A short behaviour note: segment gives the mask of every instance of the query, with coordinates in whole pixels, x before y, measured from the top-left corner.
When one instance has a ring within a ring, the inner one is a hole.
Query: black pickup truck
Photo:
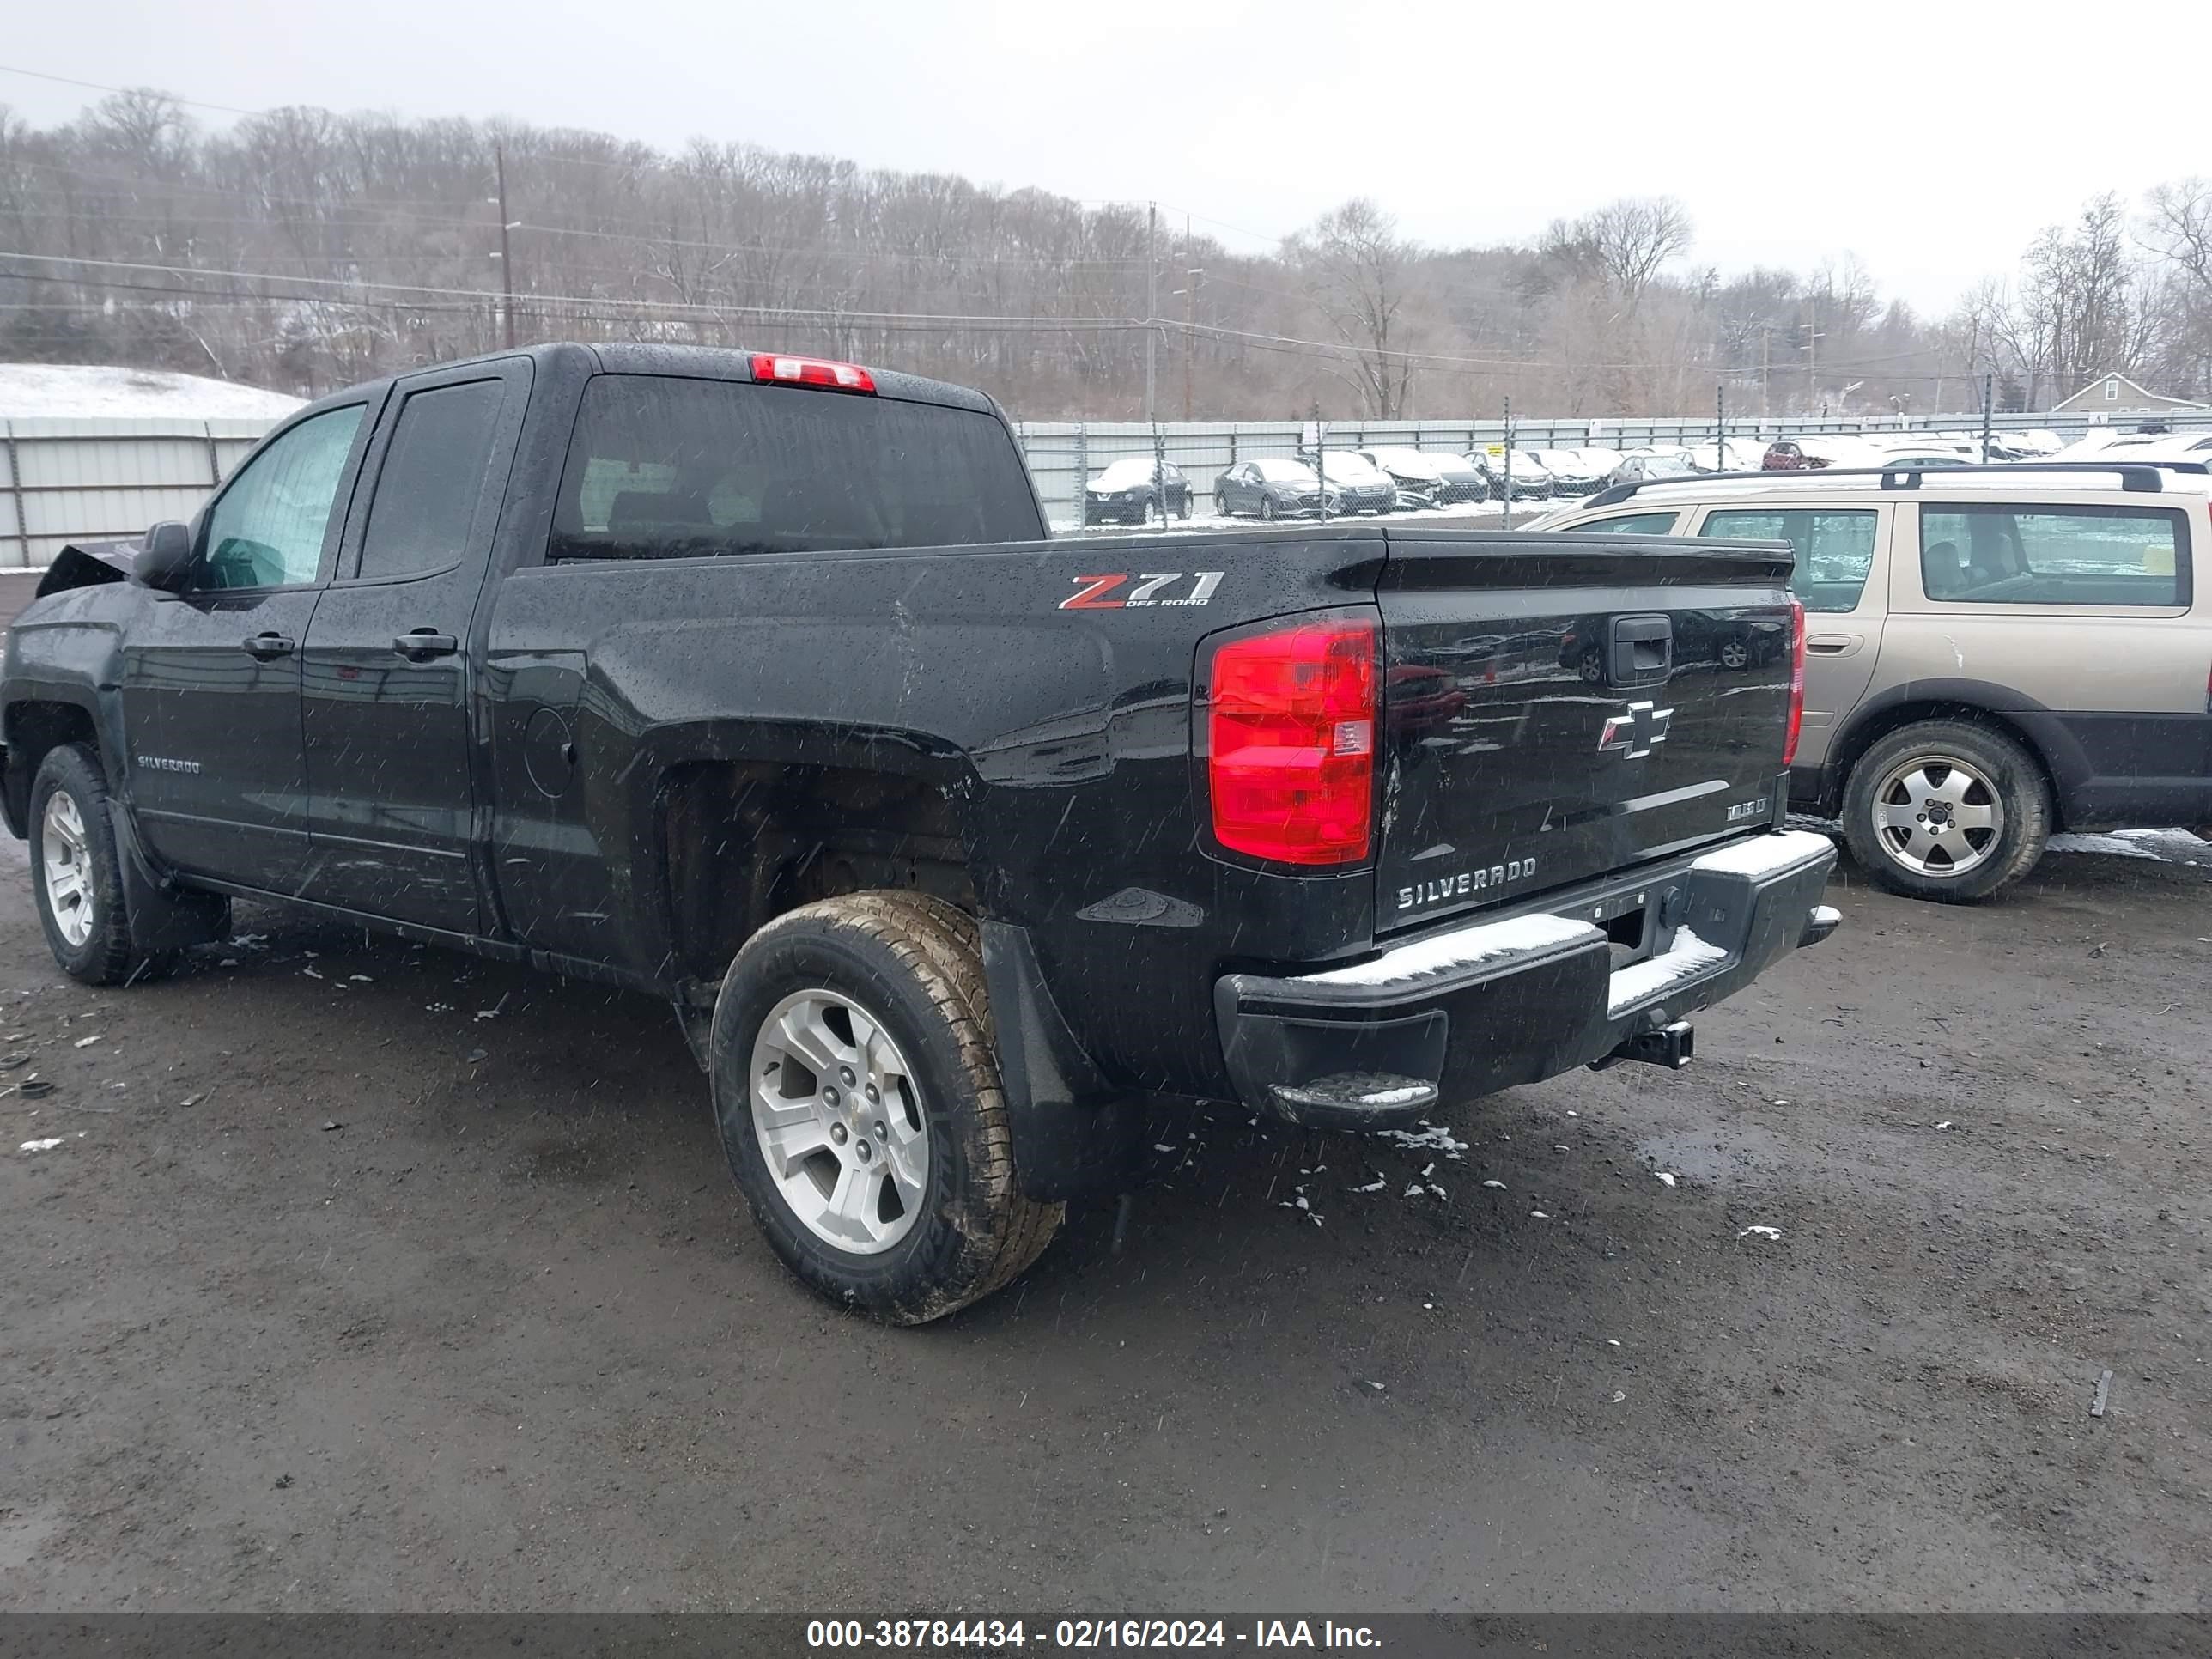
[[[1211,1098],[1316,1126],[1397,1126],[1498,1089],[1620,1059],[1686,1063],[1690,1014],[1832,928],[1826,840],[1780,830],[1803,652],[1781,546],[1347,526],[1054,540],[1006,418],[977,392],[842,362],[661,347],[557,345],[400,376],[325,398],[275,429],[191,521],[62,555],[9,634],[0,702],[7,824],[29,840],[38,911],[62,967],[99,985],[144,978],[227,932],[233,898],[271,902],[671,999],[707,1073],[726,1157],[771,1243],[817,1291],[888,1319],[925,1321],[1003,1285],[1044,1249],[1070,1196],[1132,1181],[1148,1115]],[[1736,623],[1787,630],[1793,649],[1724,663],[1712,644]]]

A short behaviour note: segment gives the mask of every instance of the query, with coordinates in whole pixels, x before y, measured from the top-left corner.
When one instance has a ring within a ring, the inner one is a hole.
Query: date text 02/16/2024
[[[1030,1645],[1061,1650],[1224,1648],[1235,1644],[1256,1648],[1375,1649],[1382,1644],[1372,1626],[1302,1620],[1259,1620],[1248,1629],[1233,1628],[1225,1620],[1129,1619],[994,1620],[819,1620],[808,1622],[805,1638],[809,1650],[1019,1650]]]

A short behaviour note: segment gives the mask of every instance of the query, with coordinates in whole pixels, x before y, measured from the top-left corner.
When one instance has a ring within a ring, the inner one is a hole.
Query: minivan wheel
[[[1844,793],[1844,828],[1851,852],[1875,882],[1895,893],[1942,902],[1968,902],[1985,898],[2027,873],[2039,861],[2049,837],[2052,807],[2047,782],[2033,758],[2014,739],[1987,726],[1962,720],[1933,720],[1905,727],[1876,742],[1853,766]]]
[[[951,907],[921,895],[872,891],[802,906],[766,925],[744,947],[725,978],[714,1018],[709,1070],[724,1154],[772,1249],[801,1280],[826,1298],[896,1324],[917,1325],[953,1312],[1004,1286],[1038,1257],[1056,1231],[1065,1206],[1028,1200],[1017,1190],[1006,1109],[992,1043],[988,995],[972,921]]]

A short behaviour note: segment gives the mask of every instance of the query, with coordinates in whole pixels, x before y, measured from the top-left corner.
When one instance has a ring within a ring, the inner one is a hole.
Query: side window
[[[446,569],[458,562],[469,544],[495,437],[504,388],[501,380],[489,380],[421,391],[406,398],[382,465],[362,546],[358,574],[363,580],[390,579]]]
[[[364,410],[357,405],[326,411],[289,429],[254,458],[217,500],[209,514],[204,555],[190,582],[192,591],[226,591],[310,584],[317,579],[337,489]]]
[[[1930,600],[1974,605],[2134,605],[2173,609],[2190,603],[2189,538],[2185,515],[2179,509],[2115,506],[2005,506],[1973,504],[1923,507],[1920,514],[1923,591]]]
[[[1618,516],[1567,527],[1566,533],[1599,533],[1620,535],[1668,535],[1674,533],[1679,516],[1675,511],[1643,513]]]
[[[1856,609],[1872,566],[1879,517],[1875,509],[1759,509],[1715,510],[1707,515],[1700,533],[1714,538],[1785,541],[1797,556],[1790,586],[1809,612],[1848,612]]]

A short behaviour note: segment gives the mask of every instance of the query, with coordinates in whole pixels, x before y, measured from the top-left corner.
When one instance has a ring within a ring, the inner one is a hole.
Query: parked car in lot
[[[1481,472],[1458,456],[1446,453],[1430,453],[1401,447],[1378,448],[1357,452],[1369,463],[1389,475],[1399,485],[1401,507],[1430,507],[1486,501],[1488,486]]]
[[[1649,482],[1666,477],[1692,475],[1694,470],[1686,449],[1643,447],[1623,453],[1608,477],[1608,486]]]
[[[155,526],[137,544],[64,549],[8,633],[0,683],[0,811],[27,849],[34,905],[54,959],[80,981],[125,988],[228,933],[234,897],[667,998],[704,1071],[725,1156],[772,1249],[833,1304],[906,1324],[937,1318],[1010,1282],[1047,1246],[1073,1194],[1127,1189],[1161,1113],[1226,1099],[1292,1124],[1387,1128],[1594,1061],[1688,1062],[1691,1016],[1838,923],[1820,898],[1836,853],[1826,838],[1778,827],[1798,717],[1790,672],[1710,672],[1691,612],[1801,631],[1783,548],[1589,536],[1570,602],[1556,588],[1556,543],[1371,524],[1055,540],[1004,415],[980,392],[844,362],[655,345],[555,345],[406,374],[327,396],[276,426],[190,522]],[[1612,617],[1601,679],[1558,696],[1559,635],[1593,612]]]
[[[1530,451],[1553,479],[1555,497],[1578,496],[1593,493],[1604,486],[1617,459],[1613,452],[1553,448],[1542,448]]]
[[[1331,513],[1342,511],[1336,489],[1324,489],[1322,482],[1304,463],[1275,457],[1239,463],[1218,477],[1213,495],[1218,514],[1225,516],[1249,514],[1264,520],[1320,516],[1325,503]]]
[[[1395,479],[1352,451],[1328,451],[1320,455],[1318,469],[1337,497],[1340,509],[1348,514],[1383,514],[1394,511],[1399,504],[1400,489]]]
[[[1083,519],[1085,525],[1111,521],[1134,524],[1170,513],[1177,519],[1188,519],[1192,513],[1192,492],[1184,473],[1170,463],[1158,465],[1150,458],[1125,458],[1109,465],[1086,484]]]
[[[1707,473],[1761,471],[1764,465],[1765,447],[1741,439],[1729,439],[1718,443],[1711,440],[1689,446],[1686,451],[1692,471]]]
[[[1840,818],[1845,839],[1873,878],[1894,892],[1952,902],[1985,898],[2033,868],[2051,832],[2137,826],[2212,826],[2212,596],[2195,575],[2212,538],[2205,475],[2113,463],[1781,473],[1743,480],[1695,479],[1620,488],[1543,521],[1545,527],[1601,534],[1677,534],[1788,541],[1798,555],[1791,586],[1808,611],[1804,730],[1790,781],[1794,804]]]
[[[1516,449],[1513,454],[1509,475],[1504,456],[1483,450],[1470,452],[1464,459],[1484,476],[1490,500],[1506,501],[1509,489],[1511,501],[1548,500],[1554,490],[1550,473],[1534,457],[1533,452]]]

